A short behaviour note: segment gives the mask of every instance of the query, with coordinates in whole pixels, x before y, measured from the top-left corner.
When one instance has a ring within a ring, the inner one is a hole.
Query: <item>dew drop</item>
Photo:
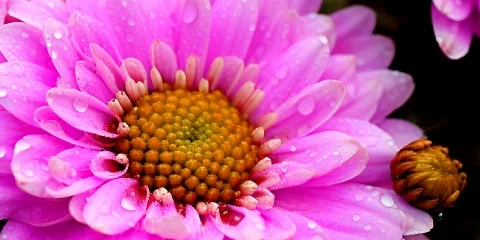
[[[373,191],[372,193],[372,197],[373,195],[374,197],[379,195],[379,192],[377,191]]]
[[[61,39],[63,36],[62,31],[59,29],[55,29],[53,32],[53,34],[54,38],[59,39]]]
[[[336,151],[332,154],[336,156],[339,155],[339,152]]]
[[[126,37],[127,42],[132,42],[134,39],[133,35],[131,34],[127,34]]]
[[[191,1],[187,1],[184,8],[183,17],[184,22],[188,24],[193,22],[198,16],[198,9],[195,2],[190,0]]]
[[[382,195],[380,198],[381,203],[386,207],[392,207],[394,205],[394,201],[391,196],[387,195]]]
[[[368,185],[367,184],[366,189],[370,191],[371,190],[374,188],[370,185]]]
[[[371,225],[368,224],[364,226],[364,230],[368,231],[372,229]]]
[[[51,57],[53,60],[57,59],[58,55],[58,53],[54,50],[53,49],[51,53]]]
[[[6,154],[6,150],[4,146],[2,145],[0,145],[0,158],[3,158]]]
[[[8,92],[8,90],[4,87],[0,87],[0,97],[4,97],[7,96]]]
[[[73,101],[73,106],[77,111],[82,113],[87,111],[88,107],[88,104],[83,100],[78,98],[74,98]]]
[[[28,38],[29,36],[29,34],[25,32],[22,32],[21,35],[23,38]]]
[[[361,195],[356,195],[355,199],[358,201],[359,201],[363,200],[363,196]]]
[[[354,215],[352,219],[354,220],[352,221],[359,221],[360,220],[360,216],[356,215],[355,216]]]
[[[7,237],[7,234],[2,234],[1,238],[2,236],[2,239],[7,239],[8,235]]]
[[[309,228],[313,229],[317,227],[317,226],[316,222],[312,221],[309,221],[307,224]]]
[[[328,39],[324,36],[323,35],[319,37],[320,42],[324,44],[327,44],[328,43]]]
[[[280,79],[284,79],[288,74],[289,69],[287,65],[283,65],[276,73],[276,76]]]
[[[122,2],[121,3],[123,7],[126,7],[128,3],[127,4],[127,0],[122,0]]]
[[[294,146],[293,146],[289,149],[293,152],[297,151],[296,150],[296,147]]]
[[[134,26],[135,25],[135,21],[134,20],[130,18],[128,21],[128,25],[130,26]]]
[[[307,115],[313,112],[313,111],[315,107],[315,99],[311,96],[307,96],[303,98],[298,102],[297,107],[298,112],[303,115]]]
[[[387,140],[386,144],[389,146],[394,146],[394,143],[392,139],[388,139],[390,140]]]

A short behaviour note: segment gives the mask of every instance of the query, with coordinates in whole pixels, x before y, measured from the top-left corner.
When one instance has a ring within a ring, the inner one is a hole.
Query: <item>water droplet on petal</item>
[[[123,7],[126,7],[128,3],[127,4],[127,0],[122,0],[122,3],[121,3]]]
[[[4,87],[0,87],[0,97],[4,97],[7,96],[8,92],[8,90]]]
[[[309,221],[307,224],[309,228],[313,229],[317,227],[317,226],[316,222],[312,221]]]
[[[373,191],[372,193],[372,197],[373,195],[374,197],[379,195],[379,192],[377,191]]]
[[[4,146],[2,145],[0,145],[0,158],[3,158],[5,156],[6,152],[6,150]]]
[[[187,1],[184,8],[183,17],[184,22],[188,24],[193,22],[198,16],[198,10],[197,6],[195,2],[190,0],[191,1]]]
[[[51,57],[53,60],[57,59],[58,55],[58,53],[54,50],[53,49],[51,53]]]
[[[392,207],[394,205],[394,201],[391,196],[387,195],[382,195],[380,198],[381,203],[386,207]]]
[[[130,18],[128,21],[128,25],[133,26],[135,25],[135,21],[134,20]]]
[[[287,65],[282,66],[276,73],[276,76],[280,79],[284,79],[288,74],[289,69]]]
[[[356,215],[354,216],[353,217],[353,221],[359,221],[360,220],[360,216]]]
[[[21,35],[23,38],[28,38],[29,36],[29,34],[25,32],[22,32]]]
[[[55,29],[53,32],[53,34],[54,38],[59,39],[61,39],[63,35],[61,30],[59,29]]]
[[[388,139],[390,140],[387,140],[386,144],[389,146],[394,146],[394,143],[392,139]]]
[[[366,189],[370,191],[371,190],[374,188],[370,185],[368,185],[367,184]]]
[[[7,237],[7,234],[2,234],[1,238],[2,236],[2,239],[7,239],[8,235]]]
[[[332,154],[336,156],[339,155],[339,152],[336,151]]]
[[[368,231],[372,229],[371,225],[368,224],[364,226],[364,230]]]
[[[83,100],[78,98],[74,98],[73,101],[73,106],[77,111],[82,113],[87,111],[88,107],[88,104]]]
[[[307,96],[303,98],[298,102],[297,107],[298,112],[303,115],[307,115],[313,112],[313,111],[315,107],[315,99],[311,96]]]
[[[289,149],[293,152],[297,151],[296,150],[296,147],[294,146],[293,146]]]

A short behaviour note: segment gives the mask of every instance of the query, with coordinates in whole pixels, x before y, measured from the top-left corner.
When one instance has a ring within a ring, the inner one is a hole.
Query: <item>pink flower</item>
[[[410,123],[385,117],[407,100],[413,91],[413,81],[407,74],[387,69],[393,58],[394,46],[390,39],[372,34],[376,16],[367,8],[355,6],[329,16],[315,14],[322,1],[212,0],[157,1],[153,0],[124,0],[42,1],[10,0],[7,15],[22,21],[0,26],[0,51],[5,59],[0,66],[0,137],[0,185],[2,190],[0,214],[3,219],[9,219],[0,236],[9,239],[343,239],[401,239],[405,236],[428,232],[434,225],[429,215],[409,205],[393,192],[389,174],[389,163],[401,146],[422,136],[423,132]]]
[[[479,34],[477,25],[478,17],[478,1],[470,0],[433,0],[432,9],[432,18],[435,35],[438,43],[445,55],[451,59],[459,59],[466,55],[469,49],[474,34]]]

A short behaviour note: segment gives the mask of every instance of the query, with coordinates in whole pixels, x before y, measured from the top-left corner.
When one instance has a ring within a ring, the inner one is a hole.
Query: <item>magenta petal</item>
[[[146,72],[145,68],[141,62],[137,59],[133,58],[128,58],[123,60],[121,65],[120,68],[123,78],[126,82],[127,79],[132,79],[136,82],[141,82],[148,86],[147,72]]]
[[[111,124],[120,121],[120,120],[104,103],[88,94],[80,92],[74,89],[66,89],[54,88],[47,92],[47,101],[52,110],[61,118],[70,125],[80,130],[109,138],[116,138],[117,135],[108,131]]]
[[[1,2],[0,0],[0,25],[3,25],[5,23],[5,19],[7,15],[7,2],[6,0],[2,0]]]
[[[177,60],[175,53],[170,45],[161,41],[157,40],[158,41],[154,41],[150,47],[150,61],[152,62],[152,66],[157,68],[162,77],[162,80],[168,83],[173,84],[175,79],[176,73],[178,69]]]
[[[102,79],[96,74],[92,68],[86,66],[87,62],[83,61],[76,62],[75,72],[78,86],[81,91],[89,94],[95,97],[101,101],[106,104],[109,101],[115,97],[110,90],[106,87]]]
[[[179,2],[178,11],[176,16],[178,19],[178,26],[176,52],[179,67],[183,69],[186,65],[188,57],[191,55],[195,55],[199,57],[199,62],[197,62],[196,67],[197,71],[195,75],[196,77],[195,81],[198,81],[203,72],[204,67],[206,63],[205,59],[207,54],[209,44],[211,27],[211,7],[208,0],[185,0]]]
[[[53,112],[49,106],[39,107],[35,112],[34,115],[35,120],[42,129],[54,136],[58,138],[74,145],[92,149],[99,149],[105,145],[95,140],[91,136],[86,133],[71,126]]]
[[[354,54],[357,58],[357,68],[361,70],[378,69],[387,68],[391,63],[395,54],[395,48],[394,43],[391,39],[384,36],[376,35],[361,35],[338,41],[333,52],[337,54]]]
[[[316,222],[309,219],[301,215],[294,212],[284,210],[280,208],[274,208],[282,213],[290,219],[290,221],[294,223],[296,228],[295,235],[291,238],[292,240],[315,239],[329,239],[324,232],[321,226],[319,226]]]
[[[264,237],[263,239],[267,240],[290,239],[295,235],[296,231],[296,227],[290,218],[277,209],[273,208],[266,210],[260,210],[263,220],[264,218],[265,224]]]
[[[299,30],[300,19],[299,14],[293,10],[287,10],[284,1],[278,1],[274,4],[271,4],[267,1],[260,1],[259,12],[257,26],[263,26],[256,28],[251,44],[247,58],[247,63],[259,63],[266,60],[270,60],[282,53],[296,41],[298,40],[299,35],[298,28]],[[280,38],[276,38],[271,36],[283,36]]]
[[[84,208],[88,201],[87,200],[92,194],[96,192],[97,188],[95,188],[76,195],[71,198],[68,208],[70,213],[75,220],[81,223],[85,223],[85,220],[83,214]]]
[[[40,197],[48,197],[45,192],[45,184],[50,180],[51,176],[48,170],[48,161],[50,157],[54,156],[59,152],[67,148],[68,144],[52,136],[46,135],[29,135],[18,141],[15,147],[15,154],[12,161],[11,166],[13,174],[14,175],[19,188],[32,195]]]
[[[2,139],[0,143],[0,174],[5,173],[11,173],[10,163],[11,163],[14,152],[14,148],[17,141],[21,139],[24,135],[29,134],[39,134],[43,132],[42,130],[26,124],[8,112],[6,111],[0,111],[0,139]]]
[[[145,219],[143,221],[142,227],[145,231],[167,239],[183,239],[190,236],[191,232],[189,230],[188,226],[181,215],[174,208],[170,209],[168,207],[162,206],[159,202],[154,202],[148,209],[146,213]],[[200,223],[200,221],[196,221],[196,225]],[[192,226],[195,228],[200,226]]]
[[[327,38],[330,49],[333,49],[336,42],[336,35],[334,23],[331,17],[327,15],[318,14],[314,13],[310,13],[310,14],[302,16],[300,19],[300,38],[305,38],[317,36],[324,36]]]
[[[375,28],[376,22],[376,17],[375,12],[371,9],[367,7],[363,6],[352,6],[343,9],[332,14],[336,32],[339,39],[346,39],[353,36],[371,34]]]
[[[112,179],[120,177],[127,172],[128,168],[128,164],[120,164],[115,160],[116,156],[114,153],[108,151],[100,152],[93,157],[91,163],[90,168],[93,174],[98,177],[104,179]]]
[[[323,0],[288,0],[288,7],[292,9],[295,9],[299,14],[314,13],[318,11],[319,11],[320,7],[322,4]]]
[[[424,131],[414,124],[410,122],[404,120],[398,119],[386,119],[377,125],[386,132],[392,136],[394,142],[397,147],[401,148],[414,141],[421,139],[424,135]]]
[[[19,22],[17,23],[12,23],[4,25],[0,27],[0,52],[5,56],[8,61],[20,61],[29,62],[50,69],[54,68],[42,37],[42,31],[28,24]]]
[[[207,221],[211,221],[217,228],[219,230],[228,237],[234,239],[263,239],[263,232],[265,229],[265,224],[259,212],[255,210],[249,210],[245,208],[228,205],[228,211],[231,216],[226,216],[222,218],[218,213],[214,216],[209,215],[207,218]],[[241,216],[240,222],[232,215],[237,215]]]
[[[263,101],[256,111],[262,113],[274,110],[272,107],[277,107],[289,97],[300,92],[300,91],[318,81],[326,66],[328,61],[329,51],[327,40],[324,36],[318,36],[299,41],[292,46],[281,56],[277,59],[273,60],[261,71],[261,75],[257,81],[257,87],[261,88],[265,93],[265,97]]]
[[[2,236],[6,236],[10,240],[43,240],[47,239],[52,240],[60,240],[67,239],[72,240],[93,239],[105,239],[106,236],[96,232],[87,226],[72,220],[72,221],[63,222],[58,224],[46,227],[36,227],[26,224],[17,221],[9,220],[5,226],[2,231]]]
[[[91,51],[98,75],[101,76],[105,84],[112,94],[116,94],[120,90],[125,90],[125,81],[122,76],[119,67],[112,57],[100,46],[92,43],[90,46]]]
[[[470,47],[471,42],[473,37],[473,17],[469,17],[462,21],[455,21],[450,19],[437,10],[433,4],[432,5],[431,12],[434,31],[437,41],[441,49],[445,55],[452,59],[459,59],[466,55]]]
[[[280,179],[278,183],[271,187],[268,188],[272,190],[285,188],[295,186],[302,185],[316,175],[316,171],[311,166],[293,161],[285,161],[281,163],[274,164],[268,169],[261,173],[257,174],[260,177],[265,175],[274,174],[278,175]],[[252,178],[256,178],[255,174]]]
[[[378,122],[382,120],[389,114],[405,103],[412,94],[414,89],[414,83],[412,77],[408,74],[396,71],[386,70],[379,70],[375,71],[363,72],[356,75],[360,79],[377,79],[381,86],[383,90],[382,95],[379,102],[377,111],[370,121],[373,122]]]
[[[185,224],[187,227],[190,234],[190,237],[186,239],[192,239],[190,240],[198,239],[201,235],[202,227],[202,223],[198,213],[196,209],[190,205],[186,205],[186,214],[184,220]]]
[[[82,56],[86,60],[91,61],[93,56],[92,55],[90,47],[90,44],[94,43],[102,46],[109,55],[114,57],[118,62],[120,59],[118,49],[114,45],[112,41],[117,40],[107,32],[108,27],[105,26],[105,24],[91,17],[86,15],[82,12],[74,11],[69,18],[68,25],[68,29],[71,34],[72,42],[75,48]]]
[[[243,60],[247,54],[257,21],[258,11],[258,5],[257,0],[235,1],[237,0],[217,0],[212,7],[212,28],[210,38],[210,44],[208,58],[208,63],[211,63],[215,57],[222,56],[235,56]]]
[[[456,21],[460,21],[463,20],[469,16],[476,5],[476,1],[474,0],[432,0],[433,3],[438,10],[449,18]]]
[[[214,224],[210,221],[205,221],[207,222],[203,223],[201,235],[200,237],[196,238],[188,239],[191,240],[198,240],[196,239],[205,240],[223,240],[224,238],[224,234],[219,231]]]
[[[356,72],[356,59],[354,55],[348,54],[334,54],[329,57],[328,63],[323,74],[322,73],[321,79],[325,80],[332,79],[338,80],[345,84],[351,80],[355,76]]]
[[[54,1],[37,1],[19,0],[15,0],[10,2],[8,11],[8,15],[23,21],[40,29],[44,27],[43,23],[48,19],[56,19],[62,22],[67,22],[68,17],[68,13],[65,7],[65,2],[56,0]]]
[[[120,178],[111,181],[101,186],[89,199],[84,209],[84,220],[90,227],[102,233],[111,235],[123,233],[133,227],[141,219],[145,212],[147,205],[148,193],[142,188],[138,184],[136,180],[128,178]]]
[[[34,126],[38,126],[33,118],[34,112],[37,108],[46,105],[45,95],[50,87],[51,82],[55,81],[57,76],[56,73],[34,64],[23,62],[8,62],[0,64],[0,71],[5,74],[0,75],[0,105],[15,116],[24,122]]]
[[[332,239],[375,239],[381,237],[381,239],[402,239],[402,235],[408,234],[410,214],[407,216],[403,208],[404,200],[391,191],[366,185],[346,183],[326,187],[308,188],[292,188],[275,191],[276,198],[275,203],[278,207],[300,214],[313,220],[323,227],[327,235]],[[424,232],[429,230],[433,226],[427,223],[432,219],[425,213],[418,210],[417,215],[413,215],[422,223],[417,232]],[[424,219],[427,220],[424,224]]]
[[[76,62],[80,60],[80,58],[76,51],[73,51],[74,47],[72,41],[68,38],[69,32],[65,24],[53,19],[48,19],[44,24],[43,30],[44,34],[44,38],[48,48],[48,50],[54,65],[61,77],[59,84],[62,85],[58,87],[74,88],[78,87],[76,82],[75,73],[75,66]]]
[[[265,132],[265,136],[272,138],[273,137],[279,137],[283,139],[293,139],[307,134],[321,125],[331,117],[339,107],[344,96],[345,90],[343,86],[340,82],[332,80],[323,81],[306,88],[285,102],[274,111],[278,114],[278,120],[274,125]],[[301,122],[301,126],[297,124]]]
[[[239,85],[237,85],[241,79],[240,80],[244,67],[244,62],[237,57],[232,56],[230,57],[223,57],[224,66],[221,74],[218,80],[218,86],[212,83],[211,89],[219,89],[223,91],[232,100],[236,93],[234,90]]]

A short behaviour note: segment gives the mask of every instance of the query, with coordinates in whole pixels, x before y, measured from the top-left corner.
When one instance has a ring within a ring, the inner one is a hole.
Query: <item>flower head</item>
[[[62,2],[11,0],[7,14],[21,21],[0,26],[0,51],[7,60],[0,65],[0,98],[2,127],[1,159],[9,166],[1,166],[1,185],[6,193],[4,217],[9,219],[2,234],[21,238],[101,239],[105,238],[188,239],[328,239],[376,238],[399,239],[403,236],[427,232],[432,226],[432,220],[427,214],[412,207],[392,191],[388,165],[403,142],[419,138],[423,133],[413,125],[401,120],[386,119],[387,115],[406,101],[414,89],[412,79],[406,74],[386,69],[392,60],[395,49],[390,39],[372,34],[376,18],[371,10],[358,6],[343,10],[331,16],[314,14],[322,1],[206,0],[157,1],[151,0],[91,0]]]
[[[473,36],[479,33],[478,28],[478,24],[476,24],[478,12],[478,5],[476,1],[470,0],[457,1],[455,0],[433,0],[431,11],[434,30],[438,44],[445,55],[452,59],[458,59],[464,56],[468,53]]]

